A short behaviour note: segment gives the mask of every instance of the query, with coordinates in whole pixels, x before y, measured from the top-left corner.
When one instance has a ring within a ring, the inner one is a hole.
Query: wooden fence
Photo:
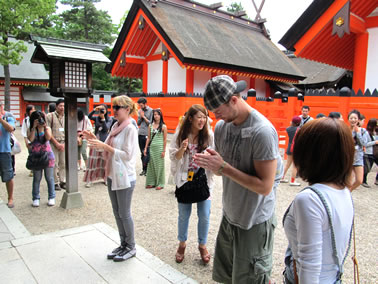
[[[304,104],[310,107],[310,115],[315,118],[318,113],[324,113],[327,117],[330,111],[337,111],[341,113],[345,121],[350,110],[357,109],[366,117],[364,128],[370,118],[378,118],[378,92],[376,89],[372,92],[368,89],[364,93],[360,91],[356,93],[348,88],[341,88],[343,89],[332,91],[327,91],[309,90],[303,95],[298,93],[293,89],[286,94],[275,92],[274,97],[264,98],[256,97],[256,91],[250,90],[247,97],[245,98],[249,105],[256,109],[270,120],[275,127],[280,137],[280,147],[285,149],[287,144],[286,129],[289,125],[293,116],[301,114],[301,109]],[[164,94],[160,93],[143,95],[145,94],[136,93],[129,96],[136,102],[140,96],[145,96],[148,101],[148,105],[152,108],[161,108],[169,133],[173,133],[178,123],[179,117],[183,115],[189,108],[193,104],[203,104],[203,99],[201,94],[194,94],[176,93]],[[210,111],[210,117],[214,120],[212,125],[214,128],[216,121],[214,115]],[[90,103],[92,107],[97,104]],[[99,103],[104,102],[101,98]]]

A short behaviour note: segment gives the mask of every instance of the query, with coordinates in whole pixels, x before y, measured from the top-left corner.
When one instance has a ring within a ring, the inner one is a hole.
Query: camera
[[[100,113],[105,114],[105,111],[102,107],[100,110]]]
[[[38,120],[38,124],[43,125],[45,124],[45,121],[43,117],[39,117]]]

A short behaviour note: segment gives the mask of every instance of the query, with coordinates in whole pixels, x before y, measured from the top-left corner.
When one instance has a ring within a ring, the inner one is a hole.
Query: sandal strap
[[[205,248],[199,247],[199,249],[201,256],[202,260],[206,263],[209,262],[211,257],[207,249],[208,248]]]

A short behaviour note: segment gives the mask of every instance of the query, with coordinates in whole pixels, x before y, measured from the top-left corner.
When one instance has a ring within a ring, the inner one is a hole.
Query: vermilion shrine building
[[[340,67],[348,70],[353,71],[353,83],[352,87],[356,94],[360,90],[363,92],[369,88],[371,93],[377,88],[378,68],[378,1],[374,0],[325,0],[321,1],[314,1],[287,32],[279,42],[289,50],[293,50],[296,56],[321,62]]]
[[[114,76],[139,78],[143,79],[143,92],[147,94],[160,93],[183,93],[188,95],[202,92],[205,84],[211,77],[221,74],[228,74],[236,80],[246,80],[249,88],[256,88],[257,96],[262,97],[271,96],[273,92],[266,80],[281,82],[295,83],[305,78],[301,72],[292,61],[285,56],[270,40],[263,23],[257,23],[244,18],[245,13],[234,14],[219,10],[220,4],[208,6],[191,1],[177,0],[152,1],[142,0],[134,1],[117,40],[110,58],[112,62],[106,69]]]

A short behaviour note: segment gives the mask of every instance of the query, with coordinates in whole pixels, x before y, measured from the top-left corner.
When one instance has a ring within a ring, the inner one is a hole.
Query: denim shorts
[[[363,152],[356,150],[355,152],[353,166],[355,167],[362,166],[364,165],[363,160]]]
[[[0,171],[2,182],[7,182],[13,179],[14,175],[12,164],[12,162],[11,153],[0,153]]]

